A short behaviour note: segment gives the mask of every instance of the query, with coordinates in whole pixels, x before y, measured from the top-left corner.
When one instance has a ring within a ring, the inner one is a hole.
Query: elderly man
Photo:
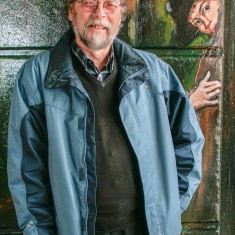
[[[186,209],[201,179],[201,153],[204,140],[193,109],[176,76],[169,66],[152,54],[134,49],[120,40],[116,38],[126,14],[126,0],[118,0],[97,1],[91,0],[72,1],[67,1],[68,15],[72,27],[52,50],[44,52],[27,61],[18,73],[12,101],[9,125],[9,153],[8,164],[9,184],[16,210],[19,224],[25,235],[45,235],[49,234],[68,235],[120,234],[137,235],[178,235],[181,231],[180,214]]]

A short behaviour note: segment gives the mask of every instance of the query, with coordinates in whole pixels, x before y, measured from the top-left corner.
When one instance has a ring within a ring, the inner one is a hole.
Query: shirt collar
[[[111,52],[111,53],[106,64],[100,72],[93,62],[78,46],[76,43],[75,39],[73,39],[71,45],[72,52],[73,52],[76,57],[77,57],[84,68],[87,71],[91,70],[98,75],[99,73],[103,71],[106,73],[110,73],[113,71],[114,67],[114,50],[112,45]]]

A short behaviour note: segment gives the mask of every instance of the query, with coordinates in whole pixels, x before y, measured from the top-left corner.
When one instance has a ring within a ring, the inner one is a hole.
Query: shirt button
[[[148,73],[144,73],[144,75],[143,75],[145,78],[148,77]]]
[[[25,226],[28,228],[33,225],[33,221],[29,221],[29,223]]]

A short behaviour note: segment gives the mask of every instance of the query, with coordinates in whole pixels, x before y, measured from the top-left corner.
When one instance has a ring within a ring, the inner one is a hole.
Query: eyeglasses
[[[105,13],[111,14],[116,13],[119,9],[121,4],[120,4],[115,1],[107,0],[109,1],[104,1],[86,0],[74,0],[77,1],[79,3],[81,3],[81,6],[84,11],[89,12],[95,11],[97,9],[98,3],[103,3],[103,8]]]

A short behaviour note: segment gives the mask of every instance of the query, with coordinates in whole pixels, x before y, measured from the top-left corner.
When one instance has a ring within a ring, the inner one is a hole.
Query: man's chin
[[[112,44],[110,43],[104,43],[106,42],[99,43],[89,42],[87,45],[88,47],[94,50],[99,50],[104,49],[110,46]]]
[[[105,38],[99,37],[100,38],[95,38],[88,40],[85,41],[86,46],[90,47],[92,49],[97,50],[104,49],[110,46],[113,42],[113,40]]]

